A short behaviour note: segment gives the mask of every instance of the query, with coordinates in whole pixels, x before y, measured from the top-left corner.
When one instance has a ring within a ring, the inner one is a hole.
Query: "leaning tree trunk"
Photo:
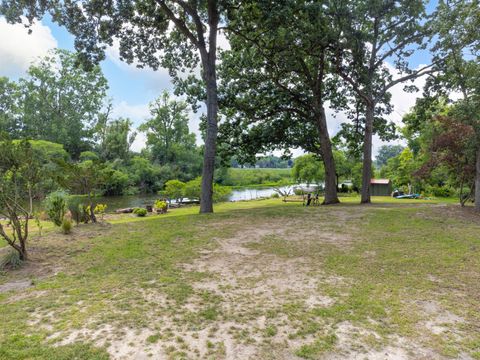
[[[322,159],[324,164],[325,172],[325,195],[324,200],[322,204],[327,205],[331,204],[340,203],[337,194],[337,189],[336,174],[335,163],[333,155],[331,142],[329,137],[325,112],[322,106],[320,110],[320,114],[317,118],[317,125],[319,132],[320,141],[320,145],[322,153]]]
[[[26,261],[28,258],[26,246],[26,240],[24,237],[20,243],[20,249],[19,254],[20,258],[22,261]]]
[[[475,210],[480,212],[480,146],[477,147],[476,156],[476,168],[475,189],[475,196],[474,200],[475,204]]]
[[[370,190],[370,183],[372,176],[372,141],[373,131],[374,109],[374,104],[367,104],[365,123],[364,145],[363,158],[362,182],[361,197],[361,203],[371,203]]]
[[[201,197],[200,200],[200,213],[209,213],[213,212],[213,181],[215,164],[216,144],[218,128],[217,121],[218,105],[217,88],[216,73],[215,58],[212,59],[210,55],[208,61],[204,62],[204,73],[207,91],[207,99],[206,103],[207,107],[207,123],[205,143],[202,177]]]

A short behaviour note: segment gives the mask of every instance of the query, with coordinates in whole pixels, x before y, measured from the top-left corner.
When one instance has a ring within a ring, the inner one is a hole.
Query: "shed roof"
[[[371,179],[370,184],[381,184],[388,185],[390,182],[390,180],[388,179]]]

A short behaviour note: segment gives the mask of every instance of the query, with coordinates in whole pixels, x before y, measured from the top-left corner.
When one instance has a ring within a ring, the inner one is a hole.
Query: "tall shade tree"
[[[136,137],[136,132],[132,130],[132,123],[130,119],[126,118],[118,118],[104,123],[100,130],[100,153],[103,159],[111,161],[119,159],[125,162],[130,158],[130,149]]]
[[[177,153],[182,149],[195,151],[195,134],[190,133],[188,125],[188,111],[187,102],[171,99],[169,94],[166,90],[162,95],[150,104],[150,110],[151,118],[140,126],[139,130],[145,132],[147,137],[147,146],[151,153],[152,158],[160,164],[164,165],[176,162]]]
[[[213,180],[216,149],[218,104],[217,85],[217,39],[219,24],[225,11],[226,1],[217,0],[197,1],[171,0],[116,0],[107,2],[92,0],[73,1],[37,0],[4,0],[0,12],[6,15],[7,21],[20,23],[25,15],[31,25],[35,18],[41,18],[46,12],[50,13],[54,21],[66,27],[76,38],[75,45],[85,63],[94,63],[104,59],[106,46],[118,45],[121,59],[129,63],[135,62],[138,67],[150,67],[156,70],[160,66],[168,68],[175,81],[182,82],[181,76],[188,69],[196,69],[200,60],[205,103],[207,108],[205,144],[200,212],[213,212]]]
[[[335,58],[338,73],[356,96],[358,100],[355,104],[364,114],[361,118],[363,125],[363,164],[361,198],[361,203],[370,203],[369,183],[372,176],[372,139],[375,128],[375,121],[380,122],[384,115],[390,111],[390,96],[388,92],[394,86],[433,72],[433,63],[414,69],[411,65],[409,59],[417,51],[425,50],[430,31],[430,25],[429,18],[425,11],[425,3],[421,0],[360,0],[358,1],[342,1],[336,2],[336,15],[337,21],[335,27],[338,39],[336,43],[338,47]]]
[[[21,105],[21,122],[17,123],[18,128],[15,132],[20,136],[33,139],[44,140],[62,144],[73,158],[78,158],[79,154],[91,147],[88,139],[92,137],[94,129],[101,114],[108,85],[100,69],[97,65],[87,72],[75,65],[77,58],[74,54],[64,50],[55,50],[37,64],[32,65],[28,71],[28,76],[20,80],[18,85],[22,94]]]
[[[480,115],[479,111],[480,105],[480,39],[477,32],[480,27],[480,4],[478,0],[461,0],[453,3],[440,1],[435,18],[434,26],[439,39],[434,48],[434,59],[441,60],[439,67],[440,72],[437,76],[427,83],[427,91],[448,95],[455,91],[463,96],[456,103],[449,115],[458,123],[465,125],[473,130],[473,140],[471,147],[475,155],[475,210],[480,212]]]
[[[229,36],[231,50],[222,55],[222,78],[225,84],[225,109],[227,121],[221,128],[223,139],[234,153],[242,152],[250,155],[250,163],[260,149],[265,152],[280,148],[300,147],[319,156],[325,170],[325,195],[324,204],[338,203],[336,180],[335,161],[328,131],[325,104],[329,102],[330,107],[337,107],[343,96],[337,89],[338,81],[333,73],[335,69],[331,61],[335,34],[331,28],[334,20],[331,16],[333,3],[329,1],[244,1],[231,18]]]

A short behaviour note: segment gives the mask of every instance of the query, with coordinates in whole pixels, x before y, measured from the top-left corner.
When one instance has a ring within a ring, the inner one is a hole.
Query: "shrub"
[[[70,219],[64,218],[61,225],[62,232],[65,234],[69,234],[70,233],[72,228],[72,223]]]
[[[94,213],[96,214],[100,214],[103,221],[103,218],[105,214],[106,210],[108,206],[105,204],[97,204],[94,209]]]
[[[11,269],[17,269],[21,267],[23,263],[18,252],[17,251],[13,251],[9,250],[0,260],[0,269],[10,268]]]
[[[186,184],[184,182],[177,180],[170,180],[165,183],[165,189],[162,194],[166,195],[169,199],[174,199],[178,201],[181,201],[184,196],[185,188]]]
[[[133,214],[137,215],[139,217],[145,217],[147,214],[147,210],[144,208],[136,208],[133,210]]]
[[[272,192],[271,198],[279,198],[280,196],[280,194],[276,192],[274,192],[273,194]]]
[[[67,194],[62,191],[57,191],[48,195],[45,201],[46,211],[51,221],[57,226],[61,226],[66,211],[67,205],[66,207],[67,201]]]
[[[185,196],[189,199],[200,199],[201,189],[201,177],[199,177],[190,181],[185,184]],[[213,202],[219,202],[228,200],[228,199],[231,194],[231,188],[227,186],[223,186],[218,184],[214,184],[213,195]]]
[[[230,196],[232,191],[230,187],[224,186],[218,184],[214,184],[213,195],[213,202],[219,202],[226,201],[228,200]]]
[[[77,225],[81,222],[85,222],[85,218],[86,216],[85,211],[85,207],[83,203],[82,197],[76,196],[70,196],[68,199],[67,203],[67,207],[71,214],[72,219],[74,220]]]
[[[161,200],[156,200],[154,204],[154,208],[155,208],[158,214],[158,212],[162,213],[166,213],[168,207],[166,202]]]
[[[189,181],[185,184],[185,188],[184,192],[185,196],[186,197],[191,200],[198,199],[200,199],[201,187],[201,177],[198,177],[194,179],[190,181]]]
[[[451,187],[447,186],[427,186],[425,190],[425,192],[428,196],[443,197],[449,197],[453,195],[454,191]]]

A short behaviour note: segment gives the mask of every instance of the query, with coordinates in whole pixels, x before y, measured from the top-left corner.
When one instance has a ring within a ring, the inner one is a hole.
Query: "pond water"
[[[119,196],[99,197],[95,200],[99,203],[107,204],[108,208],[107,212],[112,212],[117,209],[135,207],[144,207],[147,205],[152,205],[154,201],[160,198],[158,194],[145,194],[143,195]],[[276,192],[276,188],[270,187],[264,188],[244,188],[232,190],[232,192],[228,200],[231,201],[242,201],[270,197]],[[279,188],[280,190],[285,191],[291,190],[293,194],[293,186],[284,186]]]
[[[293,194],[293,186],[283,186],[278,188],[269,187],[265,188],[245,188],[233,190],[230,196],[229,201],[239,201],[252,200],[260,198],[264,198],[271,197],[276,191],[278,189],[282,191],[288,191],[290,188]]]

